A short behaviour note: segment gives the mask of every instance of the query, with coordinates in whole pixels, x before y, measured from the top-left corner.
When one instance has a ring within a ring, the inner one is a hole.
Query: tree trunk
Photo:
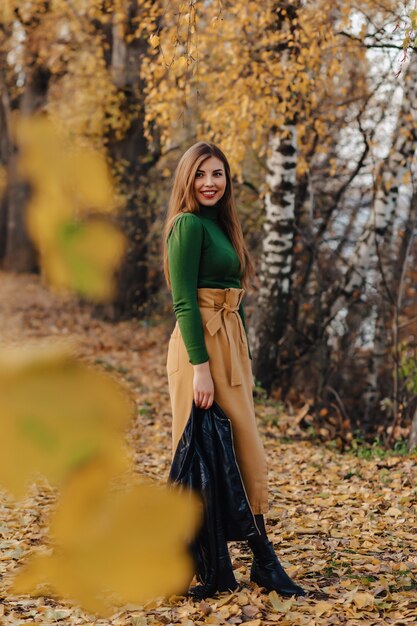
[[[279,352],[279,343],[283,336],[286,328],[289,296],[291,285],[291,274],[294,231],[295,189],[296,181],[296,133],[295,122],[286,127],[286,137],[281,139],[277,134],[270,134],[270,154],[267,161],[268,172],[267,181],[269,187],[265,201],[266,218],[264,224],[264,234],[260,270],[260,285],[251,341],[253,348],[253,367],[255,376],[265,388],[269,390],[276,375],[276,368]]]
[[[158,288],[154,281],[150,284],[148,262],[148,246],[149,226],[152,221],[152,210],[147,191],[147,176],[150,169],[160,157],[158,147],[153,153],[144,134],[144,82],[141,77],[140,68],[148,52],[148,44],[143,35],[140,39],[135,38],[127,45],[126,40],[130,27],[134,31],[142,9],[137,7],[137,1],[129,0],[125,7],[125,21],[115,20],[109,38],[111,42],[111,53],[108,58],[114,83],[125,95],[125,113],[131,120],[131,125],[121,140],[114,137],[109,137],[110,157],[115,164],[126,164],[120,177],[120,189],[127,199],[119,219],[121,229],[128,239],[128,248],[126,256],[117,273],[117,295],[111,304],[97,307],[96,314],[112,319],[122,319],[140,315],[151,293],[155,292]]]
[[[376,230],[372,264],[376,266],[374,287],[378,297],[375,301],[375,312],[371,314],[374,321],[374,348],[368,376],[368,389],[366,397],[366,418],[373,421],[380,410],[379,402],[386,397],[391,400],[394,412],[396,413],[397,399],[392,397],[392,377],[388,378],[390,384],[381,386],[384,371],[396,368],[392,350],[396,348],[393,344],[392,329],[397,299],[398,285],[394,280],[395,268],[398,263],[398,256],[393,257],[392,252],[395,246],[393,239],[394,222],[399,212],[398,205],[400,184],[409,176],[411,181],[411,166],[417,147],[417,53],[413,53],[405,77],[403,100],[395,133],[392,151],[381,167],[380,184],[377,190],[375,205],[375,214],[385,216],[382,228]],[[407,126],[403,123],[407,119]]]
[[[30,191],[28,186],[19,176],[17,170],[17,153],[10,134],[8,140],[8,158],[7,162],[8,184],[4,200],[5,230],[3,237],[4,244],[3,265],[4,269],[11,271],[24,272],[30,272],[38,270],[37,253],[26,231],[25,213]],[[41,112],[46,102],[50,76],[49,71],[42,66],[36,54],[36,33],[32,32],[32,22],[21,22],[26,31],[26,38],[24,45],[31,51],[27,53],[28,61],[24,66],[26,83],[24,91],[19,103],[21,115],[30,115]],[[3,114],[10,117],[11,107],[7,90],[6,80],[2,77],[2,96]],[[45,2],[45,11],[50,7]]]
[[[376,178],[376,188],[373,205],[367,224],[352,256],[352,261],[348,270],[345,275],[343,284],[335,286],[337,297],[333,302],[330,312],[330,318],[334,317],[338,311],[345,307],[354,296],[362,292],[370,268],[374,271],[378,267],[379,257],[384,264],[383,268],[384,272],[390,273],[391,259],[386,257],[384,250],[386,242],[391,240],[392,231],[398,199],[399,187],[410,171],[410,165],[416,149],[417,142],[417,53],[413,53],[406,73],[403,98],[398,118],[398,123],[394,131],[392,148],[387,156],[381,163]],[[404,120],[409,121],[409,127],[404,125]]]
[[[416,409],[413,416],[410,433],[408,443],[408,450],[411,452],[416,446],[417,448],[417,407]]]
[[[8,172],[8,185],[4,203],[5,205],[6,222],[5,233],[5,250],[2,264],[5,271],[28,272],[33,272],[38,269],[37,254],[35,249],[26,231],[25,216],[25,211],[29,196],[29,189],[27,185],[21,181],[17,173],[17,155],[15,154],[10,157],[7,170]]]

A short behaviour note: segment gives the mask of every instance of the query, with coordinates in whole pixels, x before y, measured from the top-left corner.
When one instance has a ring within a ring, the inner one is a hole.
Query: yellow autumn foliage
[[[126,468],[126,452],[123,440],[124,430],[133,414],[134,406],[121,385],[109,375],[78,361],[65,344],[58,345],[46,343],[25,348],[3,345],[0,354],[0,414],[2,426],[2,436],[0,442],[0,484],[18,497],[23,496],[29,483],[40,475],[45,476],[53,485],[60,485],[72,470],[93,459],[104,459],[115,474]]]
[[[28,233],[39,250],[45,276],[54,287],[71,289],[93,300],[109,300],[115,293],[114,273],[121,260],[126,248],[126,241],[121,232],[109,221],[104,219],[101,215],[114,212],[117,206],[112,182],[108,168],[103,158],[98,152],[73,145],[62,132],[58,131],[47,117],[21,118],[15,125],[16,138],[20,149],[20,174],[31,184],[32,194],[27,208],[26,221]]]
[[[233,170],[240,175],[249,151],[262,158],[266,154],[268,134],[274,129],[276,133],[294,118],[300,128],[298,136],[298,167],[300,172],[308,169],[308,157],[313,145],[323,144],[323,151],[331,150],[330,130],[335,121],[334,114],[340,115],[355,97],[365,97],[367,90],[366,75],[367,59],[359,36],[356,42],[340,35],[340,31],[349,29],[356,10],[356,4],[348,0],[338,7],[330,0],[317,0],[311,3],[289,3],[286,8],[274,2],[195,3],[197,13],[194,18],[178,1],[166,4],[164,28],[157,34],[160,40],[159,51],[143,69],[146,80],[147,107],[146,112],[147,131],[150,138],[154,122],[162,134],[162,144],[168,151],[187,123],[196,128],[196,138],[210,140],[220,144],[230,159]],[[362,10],[381,19],[390,19],[395,8],[394,1],[388,0],[383,5],[370,0],[361,5]],[[343,93],[343,87],[353,70],[357,75],[348,98]],[[184,19],[177,19],[182,10]]]

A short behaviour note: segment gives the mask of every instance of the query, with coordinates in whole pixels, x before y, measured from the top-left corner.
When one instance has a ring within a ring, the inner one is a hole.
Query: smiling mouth
[[[217,191],[212,191],[208,192],[209,191],[205,192],[201,192],[201,194],[207,197],[214,197],[212,196],[216,195]]]

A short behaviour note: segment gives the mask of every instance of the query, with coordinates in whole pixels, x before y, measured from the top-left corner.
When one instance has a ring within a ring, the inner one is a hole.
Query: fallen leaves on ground
[[[248,580],[252,555],[244,541],[229,544],[236,576],[241,585],[240,591],[197,602],[182,597],[158,598],[144,605],[126,605],[107,619],[97,619],[67,602],[57,602],[45,593],[36,598],[6,594],[5,585],[25,557],[43,545],[48,549],[47,532],[57,493],[41,481],[33,485],[25,498],[17,503],[3,493],[1,499],[0,526],[1,566],[3,597],[1,624],[40,624],[139,626],[224,624],[269,625],[374,625],[415,623],[417,611],[416,577],[417,565],[417,468],[415,456],[391,457],[383,462],[363,459],[316,445],[297,430],[292,417],[283,415],[273,420],[258,420],[269,462],[270,509],[267,518],[269,537],[274,543],[278,557],[289,574],[311,594],[306,597],[284,598],[275,593],[265,594]],[[134,394],[138,414],[126,438],[134,453],[136,473],[158,483],[166,482],[171,460],[170,408],[165,368],[167,343],[173,324],[162,322],[154,325],[134,320],[113,325],[93,319],[89,308],[68,297],[52,295],[36,277],[0,273],[2,336],[10,341],[53,335],[76,336],[84,359],[121,375]],[[274,411],[270,406],[257,405],[258,418]]]

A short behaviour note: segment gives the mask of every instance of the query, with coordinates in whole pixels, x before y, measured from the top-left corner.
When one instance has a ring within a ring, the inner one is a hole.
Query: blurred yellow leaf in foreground
[[[105,458],[108,466],[116,473],[126,468],[127,453],[124,444],[124,430],[134,410],[134,404],[121,384],[111,376],[77,360],[67,348],[45,344],[43,349],[38,345],[21,349],[2,346],[0,350],[0,419],[2,426],[2,435],[0,439],[0,484],[16,496],[22,496],[29,480],[36,478],[38,473],[43,474],[53,484],[60,484],[70,471],[95,458]]]
[[[49,593],[78,602],[87,610],[109,616],[113,606],[128,603],[140,604],[161,595],[168,596],[186,592],[193,575],[193,565],[188,546],[201,521],[202,511],[199,499],[190,492],[184,492],[174,487],[161,487],[148,484],[134,484],[122,489],[109,489],[107,473],[102,468],[100,462],[94,462],[79,470],[71,479],[63,491],[51,524],[51,542],[54,547],[52,554],[39,554],[29,557],[28,563],[17,575],[13,583],[13,593]]]
[[[29,235],[40,252],[41,264],[48,281],[55,287],[71,289],[95,301],[106,301],[113,297],[115,292],[114,273],[126,250],[126,239],[119,229],[109,221],[107,214],[115,212],[117,205],[111,176],[105,158],[96,151],[74,145],[64,134],[60,135],[46,116],[27,118],[16,118],[14,128],[19,149],[19,169],[21,176],[31,184],[31,195],[26,214],[26,224]]]
[[[110,224],[102,220],[95,219],[86,221],[72,221],[62,222],[57,229],[57,245],[49,249],[43,260],[46,278],[49,282],[58,287],[70,287],[85,296],[98,301],[111,298],[115,292],[115,285],[112,276],[113,269],[117,266],[125,250],[124,236]]]

